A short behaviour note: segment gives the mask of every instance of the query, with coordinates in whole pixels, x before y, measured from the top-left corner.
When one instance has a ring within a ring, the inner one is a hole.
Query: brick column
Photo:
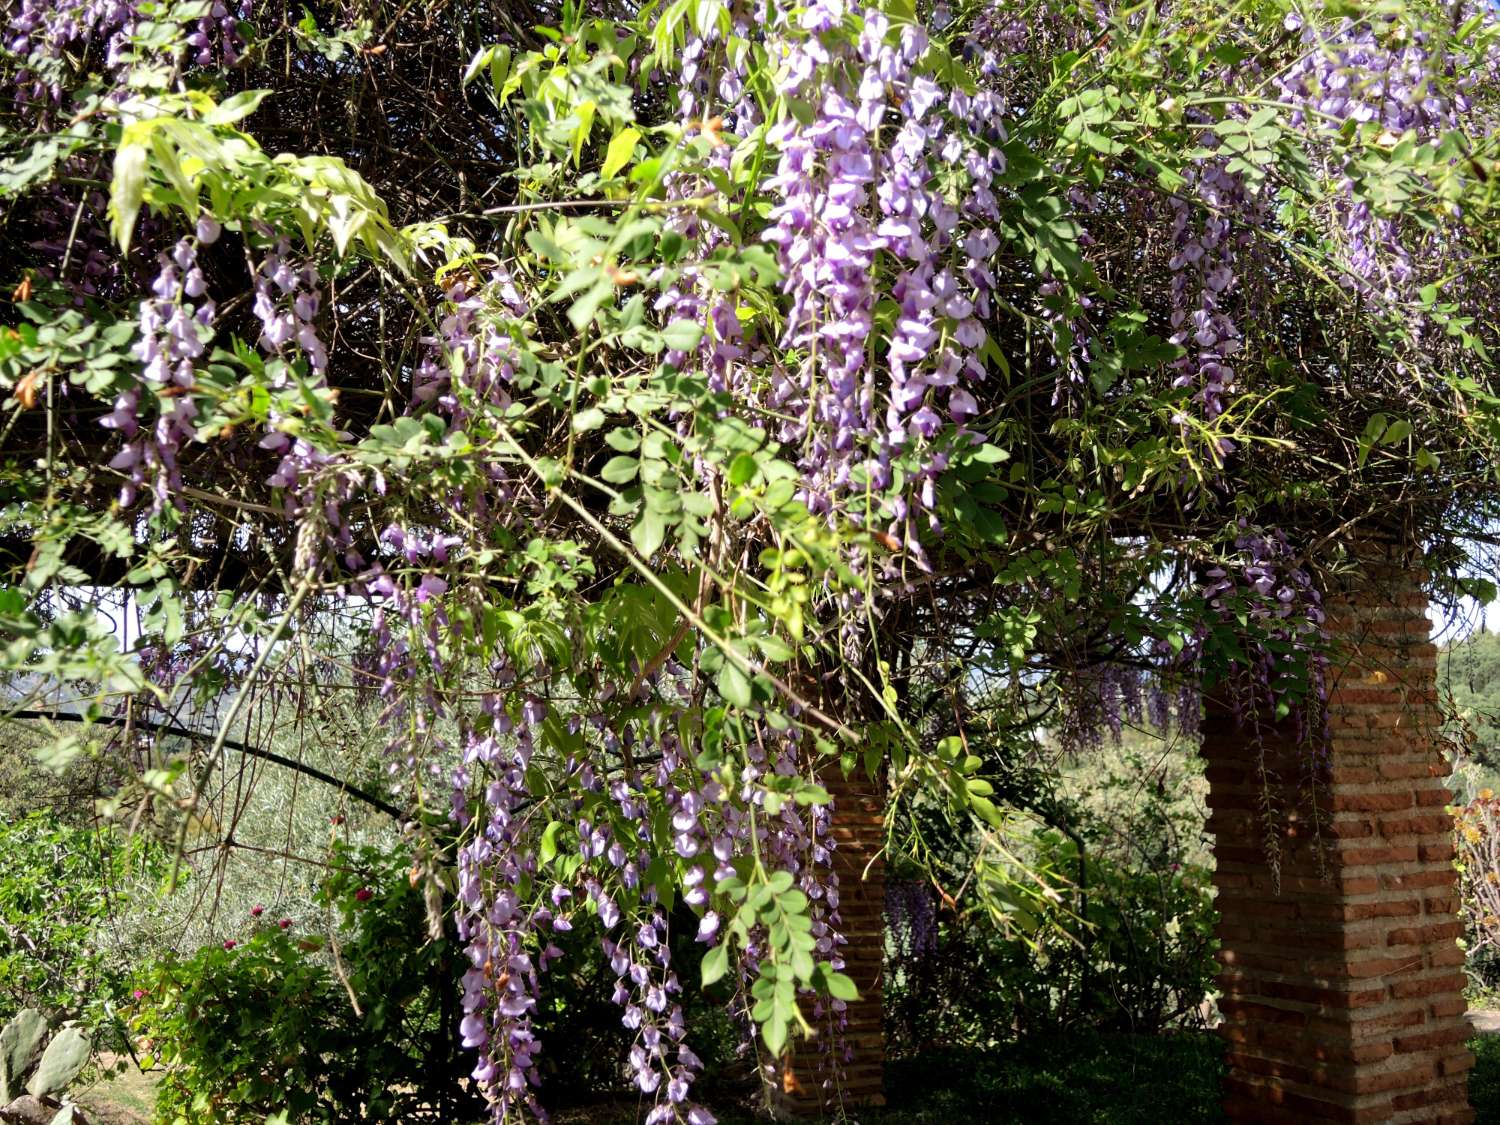
[[[841,1106],[883,1105],[884,1036],[881,988],[885,938],[884,903],[885,869],[880,854],[884,838],[884,785],[870,782],[861,771],[848,779],[835,767],[821,779],[835,801],[830,833],[835,844],[833,868],[838,877],[840,929],[847,943],[839,952],[845,962],[844,972],[855,981],[860,998],[848,1004],[841,1046],[851,1054],[847,1061],[831,1059],[828,1044],[812,1040],[800,1040],[770,1076],[772,1106],[777,1118],[822,1116]]]
[[[1367,567],[1358,587],[1329,596],[1329,631],[1344,648],[1328,685],[1332,741],[1326,760],[1313,761],[1284,729],[1267,738],[1264,781],[1248,739],[1221,706],[1208,706],[1203,734],[1217,869],[1223,1033],[1228,1045],[1224,1111],[1234,1121],[1470,1122],[1465,1079],[1474,1058],[1465,1047],[1462,953],[1453,941],[1460,933],[1444,763],[1436,741],[1435,651],[1416,574],[1384,561]],[[1279,887],[1268,862],[1263,796],[1281,809]]]

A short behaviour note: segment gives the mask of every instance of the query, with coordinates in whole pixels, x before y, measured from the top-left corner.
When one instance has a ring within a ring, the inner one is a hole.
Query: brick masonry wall
[[[883,1104],[884,1039],[881,982],[884,947],[884,863],[880,853],[883,844],[885,796],[883,786],[869,781],[862,772],[847,780],[836,768],[821,779],[835,801],[830,832],[835,842],[834,869],[839,879],[840,929],[847,941],[842,951],[846,972],[859,988],[859,999],[847,1005],[843,1045],[851,1055],[837,1072],[833,1067],[824,1043],[800,1040],[769,1076],[772,1104],[778,1117],[816,1117],[830,1115],[836,1108]]]
[[[1246,735],[1221,705],[1207,707],[1203,741],[1217,869],[1223,1032],[1227,1043],[1226,1114],[1234,1121],[1470,1122],[1465,1078],[1474,1058],[1467,1049],[1456,885],[1444,762],[1436,742],[1436,654],[1415,573],[1385,562],[1367,567],[1360,584],[1328,598],[1329,630],[1345,647],[1328,685],[1332,742],[1326,760],[1314,761],[1284,730],[1267,739],[1264,777]],[[1279,885],[1268,860],[1265,795],[1281,808]]]

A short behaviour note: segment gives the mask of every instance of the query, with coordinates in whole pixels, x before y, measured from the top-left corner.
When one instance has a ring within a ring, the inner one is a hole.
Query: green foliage
[[[597,921],[582,918],[573,930],[551,937],[564,955],[548,968],[547,987],[540,997],[533,1027],[544,1046],[538,1062],[556,1107],[593,1103],[617,1096],[631,1084],[622,1064],[638,1034],[621,1022],[622,1007],[610,997],[617,979],[600,947]],[[673,918],[670,937],[672,961],[685,985],[681,997],[686,1022],[688,1047],[706,1064],[700,1081],[709,1087],[732,1088],[742,1037],[728,1011],[733,992],[727,980],[714,987],[695,988],[708,949],[693,939],[697,920],[689,909],[680,905]]]
[[[1220,1108],[1223,1046],[1216,1037],[1198,1032],[1161,1037],[1077,1032],[1037,1036],[989,1049],[937,1049],[887,1065],[885,1107],[859,1111],[860,1125],[945,1125],[975,1122],[1017,1125],[1057,1122],[1073,1125],[1205,1125],[1223,1120]],[[718,1117],[722,1125],[752,1125],[756,1118],[731,1113]],[[612,1125],[636,1120],[623,1114],[609,1119]]]
[[[893,1097],[880,1122],[927,1125],[959,1121],[1003,1122],[1018,1125],[1046,1122],[1152,1125],[1165,1121],[1185,1125],[1220,1121],[1222,1047],[1215,1037],[1198,1034],[1159,1037],[1081,1033],[1041,1036],[986,1053],[940,1052],[893,1065],[887,1083]]]
[[[460,954],[447,938],[428,942],[425,899],[398,852],[336,847],[334,872],[321,886],[325,905],[340,921],[321,937],[262,914],[247,941],[206,946],[187,957],[169,956],[140,973],[131,1027],[148,1044],[143,1066],[164,1066],[156,1118],[167,1125],[261,1122],[279,1113],[286,1122],[458,1120],[479,1115],[457,1081],[462,1065],[454,1059]]]
[[[1444,646],[1439,655],[1438,687],[1448,707],[1449,733],[1468,756],[1491,771],[1500,770],[1500,635],[1480,630],[1455,643]]]
[[[1487,1125],[1495,1125],[1500,1122],[1500,1036],[1480,1034],[1466,1044],[1475,1054],[1476,1058],[1474,1067],[1469,1076],[1469,1092],[1470,1102],[1476,1113],[1475,1121]]]
[[[133,883],[149,885],[165,872],[161,852],[141,837],[126,838],[109,827],[76,827],[64,823],[51,813],[38,812],[0,825],[0,1021],[28,1006],[103,1029],[112,1027],[132,969],[125,952],[109,946],[104,932],[108,924],[119,918]]]
[[[1201,792],[1201,766],[1194,744],[1134,736],[1126,746],[1102,751],[1060,775],[1010,762],[991,767],[999,798],[1033,819],[1014,821],[1006,840],[1034,881],[1025,900],[1030,925],[998,929],[986,913],[943,910],[938,916],[937,950],[917,961],[896,960],[886,978],[888,1029],[897,1050],[910,1053],[932,1043],[988,1046],[1009,1035],[1084,1029],[1147,1032],[1200,1023],[1199,1007],[1214,985],[1215,922]],[[973,846],[950,840],[940,869],[961,870]]]

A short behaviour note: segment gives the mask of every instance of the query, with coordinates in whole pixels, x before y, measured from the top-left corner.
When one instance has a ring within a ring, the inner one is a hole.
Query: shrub
[[[1488,991],[1500,986],[1500,800],[1487,788],[1466,805],[1453,807],[1456,858],[1461,896],[1461,919],[1464,924],[1463,942],[1467,951],[1466,969],[1475,988]]]
[[[989,1046],[1013,1036],[1087,1029],[1152,1033],[1173,1025],[1195,1025],[1216,971],[1211,872],[1204,836],[1204,813],[1194,785],[1201,782],[1201,765],[1191,748],[1172,749],[1156,742],[1151,753],[1101,752],[1075,778],[1060,780],[1013,768],[999,772],[1008,779],[1002,797],[1041,823],[1007,841],[1038,883],[1026,898],[1029,925],[999,929],[987,912],[940,910],[930,889],[891,887],[892,929],[886,987],[887,1022],[893,1047],[902,1054],[933,1045]],[[961,873],[971,860],[969,840],[945,836],[928,822],[924,835],[943,851],[943,868]]]
[[[159,880],[165,870],[159,850],[141,838],[127,838],[109,828],[68,825],[49,812],[36,812],[10,822],[0,822],[0,1025],[24,1008],[38,1008],[57,1018],[77,1019],[100,1030],[116,1023],[113,1012],[126,990],[132,952],[116,943],[104,924],[118,913],[133,884]]]
[[[139,980],[132,1026],[143,1039],[143,1065],[167,1068],[158,1096],[157,1119],[177,1125],[263,1121],[280,1113],[285,1122],[464,1120],[481,1114],[456,1079],[471,1066],[456,1055],[460,959],[450,939],[428,941],[423,893],[408,880],[400,852],[338,846],[334,850],[335,871],[320,888],[324,903],[341,918],[326,938],[313,936],[303,926],[264,913],[251,919],[247,936],[203,947],[187,958],[170,956],[149,968]]]
[[[1009,1035],[1080,1028],[1155,1032],[1177,1022],[1192,1022],[1212,983],[1215,967],[1210,877],[1207,869],[1171,861],[1158,870],[1135,868],[1111,858],[1084,857],[1080,871],[1077,843],[1057,832],[1048,829],[1033,836],[1033,848],[1048,870],[1078,872],[1086,877],[1075,882],[1051,884],[1056,896],[1030,932],[1001,932],[986,918],[947,918],[939,923],[936,950],[927,957],[907,963],[888,976],[887,1010],[896,1041],[906,1048],[930,1043],[985,1045]]]
[[[474,1120],[483,1115],[483,1105],[460,1088],[474,1057],[456,1046],[463,958],[449,936],[429,941],[423,896],[407,877],[402,851],[335,846],[333,871],[318,891],[324,905],[339,914],[336,941],[264,912],[250,919],[245,934],[204,946],[188,957],[162,959],[140,976],[132,1023],[145,1049],[142,1065],[165,1067],[157,1108],[158,1120],[178,1125],[260,1122],[279,1113],[288,1122]],[[552,966],[535,1022],[544,1049],[537,1060],[562,1101],[583,1102],[620,1093],[630,1085],[620,1063],[635,1035],[621,1024],[621,1009],[609,999],[614,977],[600,952],[595,921],[554,937],[564,955]],[[708,996],[694,986],[682,1000],[695,1021],[690,1045],[706,1062],[709,1082],[721,1077],[736,1040],[722,1011],[725,995]],[[703,947],[695,945],[690,913],[674,925],[674,963],[694,982]]]

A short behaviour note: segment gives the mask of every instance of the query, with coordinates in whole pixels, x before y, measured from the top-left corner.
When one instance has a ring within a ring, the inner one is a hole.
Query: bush
[[[1215,1036],[1200,1033],[1157,1037],[1084,1033],[1041,1035],[995,1050],[980,1052],[938,1051],[888,1068],[888,1109],[876,1120],[882,1125],[940,1125],[960,1121],[1008,1123],[1066,1122],[1072,1125],[1143,1125],[1221,1122],[1220,1085],[1223,1072],[1223,1047]]]
[[[1056,886],[1059,898],[1033,934],[988,942],[987,954],[999,968],[998,991],[1014,1010],[1014,1024],[1020,1032],[1087,1025],[1096,1029],[1153,1033],[1186,1018],[1191,1019],[1210,988],[1215,970],[1210,872],[1163,854],[1159,865],[1135,866],[1109,856],[1081,855],[1075,840],[1051,830],[1036,834],[1034,848],[1046,871],[1077,871],[1080,877],[1070,886]]]
[[[1172,1026],[1197,1025],[1216,970],[1212,887],[1201,800],[1201,765],[1191,747],[1175,749],[1158,742],[1144,749],[1103,752],[1071,779],[999,767],[1007,803],[1028,813],[1037,827],[1013,834],[1008,843],[1039,883],[1027,898],[1028,925],[1001,930],[983,911],[937,912],[931,890],[891,887],[892,935],[886,982],[887,1025],[894,1050],[907,1055],[931,1046],[989,1046],[1017,1036],[1083,1030],[1153,1033]],[[969,841],[947,837],[926,822],[921,829],[949,869],[961,873],[972,860]]]
[[[1212,986],[1214,971],[1213,913],[1208,871],[1171,860],[1158,870],[1134,868],[1110,858],[1085,857],[1080,868],[1077,843],[1048,829],[1033,836],[1033,849],[1048,870],[1076,872],[1081,878],[1070,884],[1052,884],[1057,896],[1031,931],[1006,933],[996,929],[985,917],[940,922],[936,952],[888,973],[887,1010],[895,1041],[908,1050],[930,1044],[986,1045],[1009,1036],[1081,1028],[1152,1033],[1177,1023],[1195,1023],[1198,1007]]]
[[[458,1045],[457,1025],[464,959],[452,940],[428,941],[423,895],[408,880],[402,851],[336,846],[336,870],[319,888],[322,902],[340,914],[336,957],[333,942],[265,912],[251,919],[247,936],[203,947],[190,956],[164,958],[140,976],[132,1026],[141,1038],[143,1067],[162,1066],[167,1071],[158,1092],[157,1119],[176,1125],[260,1122],[281,1112],[287,1122],[478,1120],[484,1104],[460,1089],[476,1058]],[[614,978],[599,949],[596,922],[554,937],[565,954],[550,968],[534,1022],[543,1047],[537,1061],[554,1102],[575,1104],[620,1094],[631,1087],[621,1065],[635,1034],[621,1024],[621,1009],[609,999]],[[707,997],[696,985],[703,948],[692,941],[696,921],[689,913],[674,924],[674,962],[685,985],[684,1003],[694,1021],[690,1044],[707,1065],[706,1081],[720,1084],[736,1040],[722,1011],[724,997]]]
[[[1464,925],[1463,943],[1467,953],[1466,970],[1476,991],[1490,992],[1500,985],[1500,801],[1487,788],[1466,805],[1453,808],[1456,858],[1461,896],[1461,920]]]
[[[118,1024],[114,1015],[132,968],[130,950],[115,943],[105,923],[117,917],[133,885],[158,881],[165,870],[159,850],[141,838],[126,838],[107,827],[84,827],[67,824],[51,813],[37,812],[0,825],[0,1025],[21,1009],[34,1006],[55,1018],[77,1019],[102,1032]]]
[[[131,1027],[142,1037],[143,1065],[167,1068],[158,1092],[157,1119],[179,1125],[279,1120],[289,1122],[405,1121],[478,1119],[483,1108],[461,1089],[458,1077],[473,1064],[458,1056],[456,1028],[462,964],[452,941],[428,941],[423,893],[408,881],[401,852],[335,847],[335,872],[322,886],[323,901],[341,916],[336,938],[316,938],[290,920],[259,914],[244,941],[229,939],[184,958],[169,956],[141,975]]]

